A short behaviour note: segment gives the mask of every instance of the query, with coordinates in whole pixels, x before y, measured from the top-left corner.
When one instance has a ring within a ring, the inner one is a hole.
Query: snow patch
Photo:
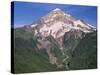
[[[52,11],[61,11],[61,9],[57,8]]]
[[[37,26],[37,24],[34,24],[30,26],[32,27],[32,28]]]
[[[92,28],[97,28],[93,26],[94,25],[86,24]]]

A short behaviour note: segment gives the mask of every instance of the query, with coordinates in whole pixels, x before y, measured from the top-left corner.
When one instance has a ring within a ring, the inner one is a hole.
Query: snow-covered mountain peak
[[[51,11],[51,14],[56,14],[61,16],[61,15],[65,16],[69,16],[70,18],[71,15],[64,12],[60,9],[59,8],[55,8],[55,9]]]
[[[47,25],[48,26],[52,25],[57,22],[63,22],[67,24],[71,23],[72,20],[75,20],[70,16],[72,15],[64,13],[61,9],[57,8],[53,10],[46,15],[44,16],[40,19],[41,23]]]
[[[41,35],[43,37],[49,37],[47,36],[51,35],[55,38],[58,38],[64,36],[65,33],[71,30],[77,30],[82,31],[86,33],[88,33],[94,31],[94,28],[87,23],[86,23],[82,20],[77,20],[73,18],[75,17],[73,17],[69,14],[64,13],[61,9],[57,8],[53,10],[49,13],[41,18],[40,19],[38,23],[37,21],[37,23],[32,25],[31,27],[36,27],[36,33],[40,33],[38,34]]]
[[[57,8],[56,8],[52,11],[61,11],[61,9]]]

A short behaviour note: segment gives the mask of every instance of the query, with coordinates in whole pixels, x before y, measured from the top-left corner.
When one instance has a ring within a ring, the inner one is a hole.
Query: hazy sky
[[[81,19],[90,24],[94,26],[98,25],[97,24],[97,7],[95,6],[87,6],[73,5],[61,4],[57,4],[43,3],[24,2],[20,2],[16,1],[18,2],[14,2],[14,27],[20,27],[18,26],[28,25],[37,20],[41,17],[45,15],[51,11],[56,8],[59,8],[66,13],[67,13],[71,14],[74,18],[79,19]]]

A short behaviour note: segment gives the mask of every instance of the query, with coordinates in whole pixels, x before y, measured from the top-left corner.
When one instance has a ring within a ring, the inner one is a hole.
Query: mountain
[[[45,37],[49,35],[52,35],[55,39],[57,36],[57,38],[63,35],[64,35],[64,33],[71,30],[71,29],[80,30],[84,32],[88,33],[96,29],[92,27],[94,26],[90,26],[87,22],[86,24],[83,20],[77,20],[73,18],[70,14],[66,14],[61,10],[57,8],[55,9],[46,15],[41,18],[39,23],[34,24],[30,26],[32,27],[36,26],[37,27],[36,25],[38,25],[38,30],[37,31],[42,35],[44,36],[42,37]],[[59,33],[60,32],[62,33]]]
[[[38,21],[34,22],[30,25],[14,29],[14,31],[15,37],[14,35],[15,44],[14,48],[15,52],[15,73],[34,72],[54,71],[61,70],[81,69],[96,68],[96,50],[97,52],[96,45],[96,28],[91,25],[90,25],[82,20],[78,20],[73,17],[69,14],[64,13],[61,9],[57,8],[56,8],[46,15],[40,18]],[[80,66],[75,66],[75,65],[79,65]],[[84,67],[83,65],[84,63]],[[89,58],[86,58],[87,57]]]
[[[81,31],[85,33],[89,33],[95,31],[95,27],[91,26],[87,23],[86,23],[82,20],[77,20],[74,18],[69,14],[65,14],[61,9],[57,8],[53,10],[49,13],[41,18],[39,22],[32,25],[30,26],[33,27],[35,30],[35,34],[41,36],[43,38],[45,38],[49,36],[49,35],[53,36],[53,38],[57,39],[59,42],[59,44],[62,43],[64,34],[67,32],[73,31],[74,30]]]

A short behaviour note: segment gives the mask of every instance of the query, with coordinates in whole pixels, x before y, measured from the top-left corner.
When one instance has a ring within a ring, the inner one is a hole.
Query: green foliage
[[[31,52],[26,50],[24,50],[28,52],[27,53],[20,50],[19,54],[17,51],[15,54],[15,73],[23,73],[27,72],[25,73],[30,72],[38,72],[51,71],[55,70],[55,68],[56,66],[50,64],[46,56],[47,55],[40,54],[42,53]]]
[[[71,59],[70,63],[69,67],[70,65],[70,69],[90,69],[98,67],[97,66],[97,47],[96,49],[97,43],[97,37],[96,32],[94,32],[89,34],[88,34],[83,38],[75,49],[72,55],[72,59]]]

